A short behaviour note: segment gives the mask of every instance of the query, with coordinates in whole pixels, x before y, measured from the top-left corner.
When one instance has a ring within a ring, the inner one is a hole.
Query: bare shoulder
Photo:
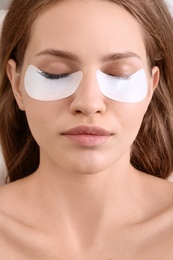
[[[31,192],[30,189],[27,188],[28,184],[28,180],[29,179],[25,178],[20,180],[4,185],[0,187],[0,230],[1,230],[5,227],[7,228],[10,224],[11,223],[22,223],[27,212],[27,205],[28,205]],[[3,224],[7,223],[6,224],[6,225]]]
[[[123,235],[122,242],[122,246],[127,238],[127,243],[131,249],[133,257],[132,259],[156,259],[160,260],[165,259],[173,259],[173,249],[172,245],[173,237],[173,183],[153,176],[138,172],[137,175],[138,192],[138,196],[134,198],[135,203],[136,207],[136,212],[133,211],[133,215],[138,214],[138,219],[130,226],[125,230],[126,237]],[[137,253],[138,257],[135,257]]]
[[[34,200],[33,196],[34,192],[34,185],[32,181],[32,177],[31,175],[29,176],[24,178],[8,184],[4,185],[0,187],[0,217],[1,219],[4,215],[5,216],[7,220],[14,220],[17,222],[23,222],[27,213],[30,209],[31,213],[34,210],[32,210],[35,205],[33,205],[35,200]]]
[[[16,219],[19,214],[20,216],[20,210],[21,212],[20,205],[24,204],[23,203],[24,197],[24,191],[22,187],[22,185],[23,181],[16,181],[16,182],[4,185],[0,187],[0,228],[1,232],[2,230],[5,226],[7,227],[12,220]]]
[[[148,195],[151,196],[150,200],[153,201],[157,202],[160,201],[160,206],[163,205],[167,208],[168,207],[170,206],[172,209],[173,203],[173,182],[150,175],[144,174],[142,180],[144,184],[144,188],[148,191]]]
[[[28,183],[27,178],[0,187],[0,249],[1,247],[0,254],[0,259],[26,259],[23,257],[27,254],[32,256],[31,259],[34,259],[34,255],[31,254],[36,252],[34,250],[38,243],[36,238],[40,238],[36,231],[34,222],[30,220],[32,220],[32,213],[34,212],[33,208],[28,206],[28,198],[30,201],[30,192],[28,197],[27,181]]]
[[[1,251],[0,256],[5,258],[8,257],[8,259],[12,259],[12,256],[9,249],[11,244],[12,248],[14,245],[13,241],[16,233],[16,230],[19,230],[19,235],[20,233],[20,229],[18,229],[17,222],[18,224],[17,217],[18,213],[20,214],[18,206],[18,202],[19,196],[17,195],[19,191],[20,186],[18,182],[15,183],[7,184],[0,187],[0,235],[1,233],[0,239]],[[15,256],[14,250],[13,252],[14,256]],[[17,257],[15,258],[13,259],[17,259]]]
[[[155,184],[156,185],[152,184],[153,188],[153,193],[150,195],[152,196],[151,201],[155,207],[156,211],[153,217],[147,221],[143,226],[148,230],[146,238],[149,238],[147,240],[145,249],[148,250],[149,254],[153,256],[153,259],[173,259],[173,249],[172,245],[173,237],[173,183],[165,180],[158,179]]]
[[[148,217],[144,223],[147,227],[148,225],[148,230],[153,231],[153,235],[164,235],[165,233],[165,239],[169,238],[173,239],[173,183],[167,180],[166,180],[145,174],[141,177],[141,197],[143,194],[144,200],[144,207],[148,213]]]
[[[25,181],[23,179],[21,180],[7,184],[4,185],[0,187],[0,203],[1,207],[0,208],[0,212],[7,207],[6,206],[7,204],[8,208],[10,208],[14,206],[12,205],[16,206],[17,202],[22,198],[22,195],[24,191],[24,186]]]
[[[170,212],[171,213],[173,209],[173,182],[163,179],[153,176],[146,174],[141,174],[140,179],[140,181],[138,181],[142,184],[140,185],[142,194],[147,202],[147,203],[151,209],[156,210],[156,215],[160,213],[166,212]]]

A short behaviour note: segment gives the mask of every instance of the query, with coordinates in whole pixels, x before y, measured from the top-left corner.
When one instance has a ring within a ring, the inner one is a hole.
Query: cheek
[[[28,99],[26,103],[25,101],[25,109],[26,115],[31,132],[35,139],[39,142],[39,140],[41,137],[46,135],[46,131],[48,134],[51,130],[52,126],[51,122],[53,121],[53,117],[55,118],[53,114],[54,112],[53,108],[51,112],[49,111],[51,110],[44,102],[40,102]]]
[[[130,135],[128,136],[132,135],[134,139],[135,138],[138,132],[142,122],[144,116],[148,105],[146,100],[141,102],[133,104],[119,104],[117,109],[115,110],[118,111],[117,115],[121,132],[123,135],[124,133],[124,137]]]
[[[52,138],[57,137],[57,134],[61,131],[62,131],[64,121],[68,122],[66,118],[67,118],[66,115],[68,111],[67,107],[69,106],[69,102],[67,98],[61,101],[48,102],[38,101],[34,100],[27,96],[26,95],[25,102],[25,109],[26,115],[31,132],[37,143],[39,144],[47,142],[47,143],[52,142]]]

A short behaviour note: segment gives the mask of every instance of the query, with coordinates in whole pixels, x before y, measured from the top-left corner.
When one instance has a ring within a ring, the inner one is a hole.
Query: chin
[[[73,172],[78,174],[89,175],[98,174],[103,172],[108,171],[112,168],[115,162],[105,160],[100,158],[99,160],[85,160],[79,161],[79,159],[76,163],[74,160],[72,164],[69,163],[68,166],[70,172]]]

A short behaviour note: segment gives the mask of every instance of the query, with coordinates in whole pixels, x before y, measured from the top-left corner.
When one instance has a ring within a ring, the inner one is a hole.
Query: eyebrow
[[[38,53],[36,56],[47,55],[55,57],[65,58],[66,59],[78,61],[79,59],[80,58],[76,55],[71,53],[71,52],[59,50],[51,49],[48,49],[44,50]]]
[[[42,51],[37,54],[36,55],[36,56],[47,55],[55,57],[64,58],[70,60],[79,61],[79,57],[75,54],[72,53],[68,51],[65,51],[53,49],[47,49]],[[122,59],[133,58],[137,58],[141,60],[141,57],[137,54],[133,52],[127,52],[121,53],[122,52],[118,53],[111,53],[107,55],[104,56],[101,60],[104,62],[114,61]]]
[[[107,62],[112,61],[123,59],[132,58],[137,58],[141,60],[141,57],[137,54],[133,52],[126,52],[122,53],[113,53],[106,55],[103,59],[103,61]]]

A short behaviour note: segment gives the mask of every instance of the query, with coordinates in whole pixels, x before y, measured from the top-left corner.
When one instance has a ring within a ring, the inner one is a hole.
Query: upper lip
[[[81,134],[91,135],[106,136],[110,136],[111,134],[112,133],[107,130],[103,128],[96,126],[78,126],[73,128],[72,128],[62,133],[62,135],[83,135]]]

